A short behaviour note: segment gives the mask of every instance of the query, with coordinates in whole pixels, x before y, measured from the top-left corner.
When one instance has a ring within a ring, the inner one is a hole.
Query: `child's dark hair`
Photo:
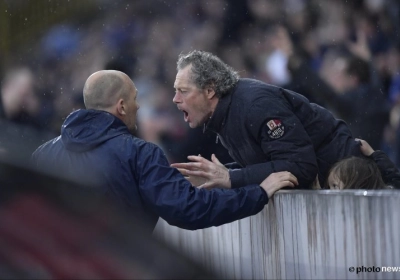
[[[330,171],[330,175],[333,171],[333,173],[343,184],[343,189],[382,189],[386,188],[385,184],[382,178],[381,173],[377,165],[372,159],[357,157],[353,157],[348,158],[342,160],[333,165]]]

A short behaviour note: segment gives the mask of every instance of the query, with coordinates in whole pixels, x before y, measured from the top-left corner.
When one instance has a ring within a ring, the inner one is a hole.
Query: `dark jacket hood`
[[[108,112],[96,110],[87,110],[81,109],[71,113],[66,119],[61,129],[61,139],[67,150],[78,152],[83,152],[91,150],[108,140],[122,134],[129,133],[128,129],[122,121]]]

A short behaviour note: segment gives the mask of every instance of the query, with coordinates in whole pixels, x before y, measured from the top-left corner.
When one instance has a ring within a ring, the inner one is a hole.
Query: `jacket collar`
[[[220,98],[216,107],[212,115],[208,121],[204,124],[204,127],[203,132],[210,130],[216,133],[220,132],[224,125],[228,114],[230,105],[232,100],[232,96],[234,93],[236,86],[234,86],[227,94]]]

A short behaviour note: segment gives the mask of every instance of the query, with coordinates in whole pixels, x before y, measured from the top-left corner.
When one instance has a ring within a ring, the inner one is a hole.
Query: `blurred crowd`
[[[184,123],[182,114],[173,103],[177,55],[196,49],[208,51],[217,55],[239,72],[242,77],[254,78],[301,93],[309,99],[331,110],[334,115],[345,120],[350,126],[355,136],[365,139],[376,149],[383,149],[400,167],[400,1],[394,0],[245,0],[241,1],[213,0],[191,1],[183,0],[167,1],[155,0],[139,1],[118,0],[114,1],[97,1],[97,14],[90,18],[75,18],[58,24],[45,31],[43,36],[11,54],[8,65],[4,65],[2,73],[0,117],[2,126],[13,132],[12,139],[31,142],[33,147],[59,134],[61,125],[66,116],[75,109],[84,108],[82,96],[83,85],[89,74],[102,69],[115,69],[127,73],[134,81],[138,90],[139,113],[138,136],[161,146],[171,162],[185,161],[189,154],[200,154],[208,158],[214,152],[223,164],[229,162],[230,157],[213,135],[203,134],[202,129],[191,129]],[[35,139],[24,136],[22,132],[11,129],[15,125],[39,132]]]

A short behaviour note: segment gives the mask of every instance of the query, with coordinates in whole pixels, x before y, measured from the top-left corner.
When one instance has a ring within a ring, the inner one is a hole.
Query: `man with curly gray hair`
[[[271,85],[255,79],[239,78],[238,73],[216,56],[208,52],[195,50],[178,56],[176,80],[174,84],[175,94],[173,101],[184,115],[184,119],[191,128],[202,126],[207,130],[214,131],[235,162],[223,166],[213,154],[210,161],[200,156],[188,156],[191,162],[171,164],[200,187],[209,188],[219,187],[233,188],[252,183],[259,183],[272,172],[289,171],[298,178],[300,188],[309,188],[317,177],[321,186],[325,185],[330,167],[339,160],[352,155],[362,156],[359,147],[359,142],[355,141],[346,123],[337,119],[326,109],[316,104],[310,103],[307,98],[298,93]]]
[[[177,94],[173,100],[178,106],[178,108],[184,112],[185,121],[189,122],[189,126],[193,128],[205,123],[206,119],[211,117],[211,113],[215,108],[219,99],[228,93],[236,84],[239,80],[239,75],[229,66],[224,63],[217,57],[210,53],[199,51],[194,51],[186,55],[181,54],[177,63],[178,74],[175,82],[175,86]],[[175,102],[175,98],[182,96],[189,99],[187,103],[191,105],[184,109],[180,109],[179,101]],[[205,92],[205,95],[190,93],[195,93],[195,89]],[[188,82],[192,81],[192,86],[190,89]],[[202,102],[207,99],[210,102]]]

